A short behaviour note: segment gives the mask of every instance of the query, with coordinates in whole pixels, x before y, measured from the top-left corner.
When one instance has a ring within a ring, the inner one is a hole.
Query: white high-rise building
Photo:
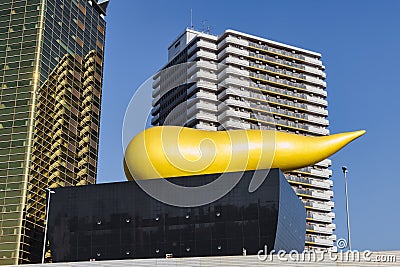
[[[324,68],[321,59],[321,54],[263,38],[232,30],[226,30],[222,35],[217,36],[187,28],[168,48],[168,63],[162,68],[166,70],[154,75],[152,125],[182,125],[199,129],[213,130],[238,129],[274,129],[304,135],[320,136],[329,134],[328,125],[327,97]],[[307,209],[306,249],[333,250],[336,237],[333,233],[335,228],[332,197],[333,197],[330,165],[331,161],[327,159],[313,166],[286,173],[286,177]]]

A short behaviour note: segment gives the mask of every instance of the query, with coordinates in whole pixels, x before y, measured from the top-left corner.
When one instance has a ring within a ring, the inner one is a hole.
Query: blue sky
[[[220,1],[151,1],[111,0],[107,18],[106,56],[103,93],[98,182],[124,181],[122,162],[123,154],[121,140],[122,123],[125,110],[136,88],[167,62],[167,46],[190,24],[190,9],[193,9],[194,28],[201,29],[203,20],[213,33],[218,34],[229,28],[245,32],[322,53],[327,75],[330,129],[331,133],[361,129],[367,129],[367,134],[332,157],[333,165],[334,196],[337,228],[335,232],[338,238],[347,238],[343,181],[341,166],[346,164],[349,169],[348,177],[350,213],[353,249],[390,250],[400,249],[400,218],[399,205],[400,173],[395,169],[400,163],[399,115],[400,83],[400,1]]]

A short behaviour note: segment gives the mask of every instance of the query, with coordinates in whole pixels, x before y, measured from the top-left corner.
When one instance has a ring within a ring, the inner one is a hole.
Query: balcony
[[[329,202],[311,201],[306,201],[305,203],[304,201],[304,206],[308,209],[312,209],[322,211],[330,212],[334,206],[334,202],[330,201]]]
[[[205,81],[198,81],[197,83],[192,86],[192,87],[188,89],[188,94],[190,94],[190,92],[195,90],[196,88],[200,88],[210,90],[216,92],[217,90],[218,89],[216,84],[214,83],[209,82]]]
[[[217,120],[217,116],[214,114],[213,114],[206,112],[200,111],[195,114],[195,115],[191,117],[187,120],[186,120],[185,124],[197,119],[197,120],[201,120],[215,122],[216,124]]]
[[[237,48],[236,47],[228,46],[220,52],[218,54],[218,58],[224,58],[222,57],[226,54],[233,54],[241,56],[248,56],[249,54],[250,53],[246,50]]]
[[[218,99],[221,100],[225,98],[226,96],[241,97],[246,98],[250,96],[250,92],[247,91],[234,88],[230,88],[225,90],[224,90],[218,95]]]
[[[79,168],[83,165],[88,163],[87,158],[86,156],[84,159],[80,160],[78,164],[78,168]]]
[[[315,134],[322,135],[329,135],[329,130],[325,128],[319,127],[309,126],[309,131]]]
[[[243,111],[237,110],[231,109],[233,108],[228,108],[227,110],[223,112],[218,115],[218,119],[219,121],[223,121],[224,119],[228,117],[239,118],[247,119],[250,118],[251,114],[248,113]]]
[[[179,83],[181,84],[188,83],[192,83],[202,81],[203,79],[208,80],[214,82],[217,80],[217,75],[208,71],[200,70],[189,77],[187,81],[183,83]],[[173,88],[179,85],[179,84],[175,84],[177,85],[169,88]]]
[[[248,123],[230,119],[222,123],[221,122],[221,126],[217,129],[219,130],[223,130],[224,129],[228,130],[233,129],[250,129],[251,127],[249,123]]]
[[[309,186],[314,187],[325,189],[330,189],[332,185],[332,181],[331,180],[327,180],[323,181],[302,177],[299,177],[290,175],[286,175],[286,176],[289,181],[290,182],[298,184],[301,184]]]
[[[305,71],[312,74],[320,76],[323,79],[327,78],[326,77],[326,75],[321,69],[305,65],[304,68]]]
[[[188,62],[194,61],[195,59],[199,58],[203,58],[207,60],[215,61],[217,60],[217,56],[213,53],[207,51],[201,50],[193,54],[188,60]]]
[[[208,49],[213,50],[217,50],[217,45],[214,43],[209,42],[204,40],[200,40],[195,44],[199,47],[207,48]]]
[[[83,149],[78,152],[78,157],[82,157],[82,155],[89,152],[89,148],[88,147],[84,147]]]
[[[333,192],[329,190],[324,191],[318,190],[304,189],[300,188],[296,188],[295,191],[299,196],[305,197],[318,199],[323,200],[330,200],[333,196]]]
[[[328,106],[328,102],[325,100],[321,98],[311,96],[307,95],[306,99],[311,103],[323,106],[323,107],[327,107]]]
[[[187,113],[188,115],[194,113],[192,112],[196,112],[201,109],[208,111],[217,112],[217,107],[215,104],[204,102],[206,101],[198,101],[196,102],[187,104],[188,108],[187,109]]]
[[[280,104],[286,106],[292,107],[296,109],[306,110],[307,106],[306,104],[295,102],[290,100],[282,99],[278,97],[274,97],[270,96],[267,97],[263,94],[258,93],[250,92],[250,96],[257,99],[262,100],[269,102],[274,102],[272,103]]]
[[[218,106],[218,110],[222,110],[228,106],[231,106],[243,108],[248,108],[250,107],[249,103],[241,100],[237,100],[230,97],[227,99],[222,103]]]
[[[250,72],[249,77],[268,82],[275,84],[287,86],[292,88],[300,90],[305,91],[307,87],[302,83],[292,82],[285,79],[282,79],[269,76],[263,74],[259,74],[254,72]]]
[[[306,216],[307,220],[317,221],[327,223],[332,223],[332,221],[334,218],[334,213],[330,212],[331,213],[319,213],[307,211],[307,215]]]
[[[87,168],[83,168],[85,169],[80,170],[77,174],[78,177],[82,176],[88,173]]]
[[[271,92],[276,94],[292,98],[299,100],[307,100],[307,94],[301,93],[296,93],[288,90],[270,86],[257,83],[251,83],[250,88],[253,89],[261,91]]]
[[[297,130],[302,130],[307,131],[308,127],[308,126],[302,123],[293,122],[288,120],[277,119],[270,115],[271,116],[267,116],[259,114],[250,113],[250,118],[258,122],[266,122],[277,126],[279,130],[279,127],[286,127],[291,128]]]
[[[315,164],[317,166],[328,168],[329,167],[332,165],[332,161],[330,159],[326,159],[322,161]]]
[[[276,107],[269,107],[268,105],[262,104],[256,104],[252,102],[249,102],[249,106],[252,108],[260,110],[264,110],[269,113],[280,116],[288,117],[293,119],[296,120],[308,121],[308,116],[304,114],[300,113],[297,113],[289,110],[274,108]],[[251,93],[251,97],[255,95]],[[259,97],[264,97],[261,95],[259,95]]]
[[[233,64],[245,67],[248,67],[249,65],[249,61],[242,59],[240,59],[236,57],[229,55],[229,56],[222,60],[221,63],[221,64],[225,65],[229,65]]]
[[[308,115],[307,118],[309,121],[315,124],[316,124],[326,127],[329,125],[329,120],[328,120],[323,117],[319,117],[311,115]]]
[[[192,62],[187,65],[188,66],[184,66],[188,68],[187,71],[187,75],[189,76],[193,74],[195,72],[197,72],[201,70],[205,70],[210,71],[210,70],[215,71],[217,71],[218,65],[209,61],[195,61],[197,62]]]
[[[195,126],[196,129],[206,130],[213,131],[217,131],[217,127],[215,126],[205,124],[201,123],[197,124]]]
[[[223,93],[228,90],[232,92],[233,90],[238,91],[244,92],[245,91],[244,88],[249,86],[250,82],[248,80],[236,78],[234,77],[230,77],[222,80],[218,83],[218,87],[221,88],[228,88],[223,90],[222,90],[220,94],[224,94],[225,97],[226,93]],[[249,95],[248,92],[246,93],[247,97]]]
[[[311,168],[310,170],[310,174],[314,176],[326,178],[328,178],[332,176],[332,170],[326,169],[322,169],[322,170]]]
[[[327,92],[323,89],[318,87],[312,86],[307,84],[306,86],[305,84],[305,87],[306,91],[319,95],[323,97],[327,97]]]
[[[294,62],[283,59],[278,59],[274,57],[266,55],[262,55],[258,53],[250,52],[249,53],[249,57],[260,60],[275,64],[280,65],[284,67],[288,67],[302,71],[306,70],[305,69],[305,66],[301,64],[295,63]]]
[[[308,63],[310,63],[314,65],[323,67],[322,63],[319,59],[310,57],[309,56],[305,56],[304,60]]]
[[[326,88],[326,82],[321,79],[320,79],[307,75],[305,79],[307,82],[315,84],[324,87],[322,88]]]
[[[306,238],[306,245],[309,244],[313,245],[317,245],[329,247],[333,246],[334,241],[318,236],[313,236],[307,235]]]
[[[260,64],[255,63],[250,61],[249,66],[252,68],[260,70],[264,70],[268,72],[272,72],[275,75],[281,75],[285,76],[289,78],[295,79],[299,79],[303,81],[306,81],[306,76],[300,73],[297,73],[285,70],[286,69],[279,69],[272,67]]]
[[[249,42],[245,40],[241,39],[236,38],[238,37],[229,36],[225,38],[218,44],[218,49],[225,46],[225,45],[230,43],[235,44],[241,46],[248,46]]]
[[[218,74],[218,81],[223,83],[224,79],[234,76],[232,77],[237,77],[239,80],[246,79],[248,84],[250,81],[251,80],[246,77],[249,75],[249,71],[240,69],[240,68],[232,66],[228,66],[228,67],[221,68],[219,73]]]
[[[286,51],[282,49],[279,49],[275,48],[265,45],[258,44],[253,42],[249,42],[249,47],[256,48],[256,49],[268,52],[286,57],[293,59],[302,60],[300,61],[305,61],[305,57],[302,55]]]
[[[213,93],[209,93],[204,91],[201,91],[197,92],[194,96],[194,98],[203,99],[214,101],[217,101],[217,96]]]
[[[315,224],[311,224],[306,226],[306,231],[318,234],[325,234],[329,235],[333,234],[333,229],[329,227],[317,225]]]

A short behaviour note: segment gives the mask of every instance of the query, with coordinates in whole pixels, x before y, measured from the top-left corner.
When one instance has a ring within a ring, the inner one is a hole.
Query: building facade
[[[328,125],[327,97],[324,68],[321,59],[322,54],[232,30],[227,30],[219,36],[193,30],[188,28],[168,47],[168,63],[153,78],[153,94],[152,125],[179,125],[213,131],[229,129],[272,129],[304,135],[319,136],[329,134]],[[305,249],[335,250],[334,243],[336,237],[333,233],[335,228],[332,197],[333,197],[330,165],[331,161],[327,159],[313,166],[287,173],[287,179],[307,209],[307,229],[305,243]]]
[[[53,262],[68,262],[96,260],[107,260],[149,258],[182,257],[243,255],[256,255],[258,251],[267,247],[269,252],[273,249],[277,251],[282,250],[288,251],[295,250],[302,252],[304,248],[306,210],[279,169],[273,169],[268,172],[261,172],[265,178],[262,184],[253,192],[248,192],[248,186],[256,171],[249,171],[241,173],[229,173],[230,177],[224,181],[229,182],[240,174],[241,179],[231,191],[216,201],[201,206],[191,207],[178,207],[161,202],[144,191],[141,186],[146,183],[145,187],[170,193],[170,188],[166,188],[164,179],[152,179],[140,181],[141,185],[136,182],[125,182],[91,185],[79,187],[62,187],[54,189],[50,206],[48,230]],[[220,173],[212,174],[167,178],[172,183],[187,187],[210,183],[219,177]],[[173,197],[184,201],[181,195],[177,194]],[[217,187],[209,189],[219,191]]]
[[[30,263],[39,262],[42,256],[43,232],[45,220],[46,198],[46,188],[73,185],[79,185],[95,183],[96,177],[104,49],[106,23],[105,18],[108,1],[102,2],[83,0],[10,0],[0,2],[0,200],[0,265]]]

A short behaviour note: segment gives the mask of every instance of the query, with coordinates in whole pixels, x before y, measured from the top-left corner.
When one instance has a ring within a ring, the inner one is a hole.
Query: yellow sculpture
[[[219,131],[208,131],[175,126],[159,126],[144,130],[132,139],[125,152],[124,167],[128,180],[137,179],[148,179],[198,175],[216,173],[278,168],[284,171],[294,170],[314,164],[325,159],[335,153],[349,143],[364,134],[364,130],[319,137],[304,136],[276,131],[264,130],[241,130]]]

